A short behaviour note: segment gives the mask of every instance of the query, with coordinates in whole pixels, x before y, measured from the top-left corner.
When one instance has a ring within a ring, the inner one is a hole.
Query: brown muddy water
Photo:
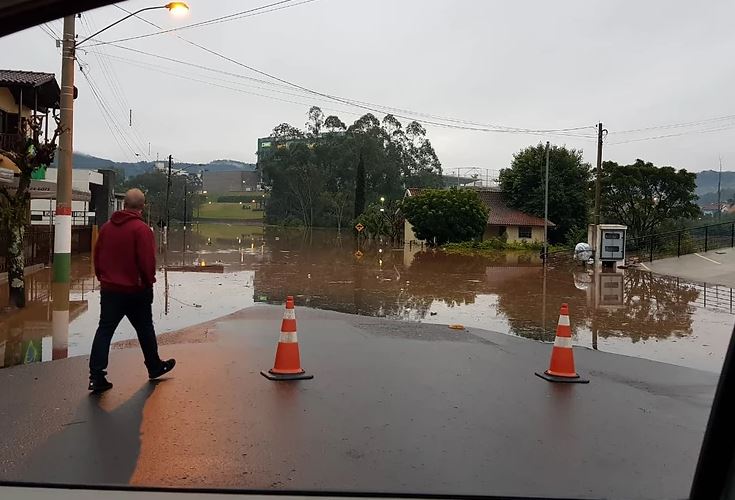
[[[349,232],[340,237],[334,230],[301,231],[225,224],[202,224],[169,236],[168,264],[223,263],[224,274],[168,272],[168,307],[164,273],[159,271],[154,304],[154,320],[159,334],[217,318],[259,302],[281,304],[286,295],[294,295],[299,306],[410,321],[463,325],[469,328],[481,328],[542,341],[553,341],[560,304],[569,303],[575,345],[717,372],[720,368],[735,320],[732,288],[688,282],[635,269],[596,275],[564,259],[557,259],[544,269],[535,253],[500,253],[490,256],[451,255],[414,246],[396,247],[378,242],[356,242]],[[34,273],[27,281],[28,305],[23,311],[0,311],[0,367],[88,354],[99,313],[99,291],[88,254],[74,257],[68,316],[53,311],[51,297],[66,297],[68,291],[51,287],[49,269]],[[118,329],[115,340],[135,338],[133,328],[125,319]],[[6,284],[0,292],[0,304],[7,304]]]

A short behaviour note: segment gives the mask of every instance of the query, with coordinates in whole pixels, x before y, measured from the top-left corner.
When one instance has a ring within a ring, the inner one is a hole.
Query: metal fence
[[[684,255],[697,252],[705,252],[727,247],[735,247],[735,221],[690,228],[627,239],[626,247],[626,258],[642,261],[652,261],[657,259]]]
[[[53,251],[53,227],[36,225],[26,226],[24,246],[25,265],[28,266],[39,264],[49,265],[52,261]],[[72,253],[86,253],[91,251],[92,235],[92,226],[72,226],[72,236],[71,247]],[[7,272],[7,248],[8,234],[6,229],[0,229],[0,273]]]

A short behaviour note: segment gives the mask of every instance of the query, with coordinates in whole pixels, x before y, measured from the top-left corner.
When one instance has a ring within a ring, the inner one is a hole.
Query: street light
[[[86,38],[79,42],[75,43],[75,48],[78,48],[82,44],[103,32],[131,17],[135,16],[141,12],[160,9],[168,9],[170,13],[176,16],[180,16],[187,13],[189,10],[189,6],[184,2],[170,2],[168,4],[143,8],[131,13],[126,16],[94,33]]]
[[[59,107],[60,111],[58,127],[61,132],[58,147],[58,160],[54,240],[53,283],[69,283],[71,262],[72,190],[73,121],[74,107],[74,90],[76,49],[87,41],[123,21],[144,11],[164,8],[177,15],[190,10],[185,2],[171,2],[161,6],[149,7],[135,11],[78,42],[76,41],[75,14],[64,17],[62,48],[62,64]]]

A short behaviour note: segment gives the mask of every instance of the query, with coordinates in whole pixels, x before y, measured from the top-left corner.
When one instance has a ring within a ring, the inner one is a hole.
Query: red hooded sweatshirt
[[[102,289],[106,290],[131,293],[139,292],[151,287],[156,280],[155,243],[153,232],[142,220],[139,212],[131,210],[121,210],[113,213],[109,221],[101,227],[95,247],[94,260],[95,273],[101,285]]]

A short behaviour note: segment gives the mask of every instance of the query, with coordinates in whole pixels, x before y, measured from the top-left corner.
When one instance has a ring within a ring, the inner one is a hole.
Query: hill
[[[155,168],[153,162],[116,162],[111,160],[82,153],[73,153],[73,162],[74,168],[83,169],[112,169],[125,172],[125,178],[132,177],[147,172],[151,171]],[[234,170],[251,171],[256,171],[256,165],[229,159],[219,159],[206,164],[179,162],[175,162],[175,167],[186,171],[193,174],[197,174],[203,171],[230,171]],[[57,167],[57,160],[55,159],[53,166]]]
[[[714,192],[716,194],[718,186],[718,172],[714,170],[708,170],[697,173],[697,186],[696,193],[701,196],[705,194]],[[729,171],[723,171],[722,174],[721,189],[735,189],[735,172]]]

